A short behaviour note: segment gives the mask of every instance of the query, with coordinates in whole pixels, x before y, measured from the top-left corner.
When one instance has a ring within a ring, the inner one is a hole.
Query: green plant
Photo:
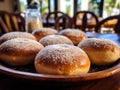
[[[115,5],[117,0],[104,0],[104,8],[107,12],[109,16],[113,8],[115,8]]]

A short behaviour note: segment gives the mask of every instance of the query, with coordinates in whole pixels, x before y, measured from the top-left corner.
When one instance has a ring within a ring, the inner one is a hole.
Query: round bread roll
[[[113,63],[119,59],[120,55],[119,48],[117,44],[110,40],[106,39],[91,38],[87,38],[89,39],[86,39],[79,43],[78,46],[79,47],[84,50],[87,54],[92,63],[96,65],[108,65]]]
[[[73,45],[72,41],[66,37],[61,35],[48,35],[50,36],[46,36],[42,38],[39,42],[44,46],[55,44],[68,44]]]
[[[57,34],[57,31],[55,29],[49,28],[41,28],[37,30],[35,30],[31,33],[36,37],[37,41],[38,41],[42,38],[48,35],[53,35]]]
[[[84,74],[88,72],[90,67],[90,61],[87,55],[83,50],[78,47],[72,45],[64,44],[57,44],[55,45],[49,45],[47,46],[38,53],[35,58],[35,68],[38,73],[49,74],[67,75],[75,75]]]
[[[0,39],[0,44],[8,40],[15,38],[26,38],[34,40],[36,40],[36,39],[32,34],[25,32],[10,32],[8,33],[7,33],[1,36]]]
[[[0,60],[1,60],[6,63],[12,66],[16,66],[25,65],[30,63],[33,62],[34,59],[36,55],[43,47],[44,46],[39,43],[39,42],[32,40],[24,38],[14,38],[16,39],[12,39],[5,42],[0,45]]]
[[[80,41],[81,42],[83,40],[87,38],[86,34],[82,31],[78,29],[65,29],[59,32],[60,35],[63,35],[67,37],[72,41],[74,45],[78,45]]]

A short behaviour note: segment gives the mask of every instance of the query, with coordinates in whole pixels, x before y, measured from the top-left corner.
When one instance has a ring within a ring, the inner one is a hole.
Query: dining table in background
[[[66,84],[66,82],[61,83],[53,82],[55,83],[51,82],[48,82],[47,84],[44,82],[39,82],[35,81],[37,82],[31,80],[19,78],[11,76],[1,73],[0,74],[0,90],[42,90],[46,89],[53,90],[120,90],[120,72],[117,73],[117,74],[107,77],[100,79],[95,80],[91,80],[87,82],[80,83],[78,82],[76,83]],[[111,34],[112,33],[106,34],[94,33],[90,32],[86,32],[87,36],[90,38],[103,38],[112,40],[118,44],[120,47],[120,34],[115,34],[117,33]]]
[[[51,26],[54,26],[55,22],[55,20],[54,19],[50,19],[49,21],[48,19],[49,24],[49,28]],[[47,20],[46,19],[42,19],[42,22],[44,27],[48,27]]]
[[[111,33],[113,32],[109,33],[100,33],[90,32],[86,32],[86,33],[89,39],[90,38],[96,38],[109,39],[115,42],[115,44],[116,42],[119,47],[120,47],[120,34],[118,33]]]

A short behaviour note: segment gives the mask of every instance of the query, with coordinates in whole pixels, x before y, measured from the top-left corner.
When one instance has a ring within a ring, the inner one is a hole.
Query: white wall
[[[14,11],[13,10],[13,4],[14,0],[5,0],[2,2],[0,2],[0,10],[4,10],[10,12]]]

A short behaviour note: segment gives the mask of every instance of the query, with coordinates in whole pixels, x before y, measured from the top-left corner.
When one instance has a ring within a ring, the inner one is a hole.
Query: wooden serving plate
[[[98,66],[91,65],[90,71],[86,74],[78,75],[54,75],[42,74],[36,73],[35,68],[34,70],[34,65],[30,65],[18,67],[12,67],[5,64],[1,62],[0,63],[0,73],[1,73],[15,77],[30,80],[40,81],[47,82],[51,81],[54,82],[67,82],[65,83],[70,82],[68,83],[73,82],[79,82],[88,81],[100,79],[108,77],[120,72],[120,58],[118,61],[113,64],[109,66],[100,67]]]

